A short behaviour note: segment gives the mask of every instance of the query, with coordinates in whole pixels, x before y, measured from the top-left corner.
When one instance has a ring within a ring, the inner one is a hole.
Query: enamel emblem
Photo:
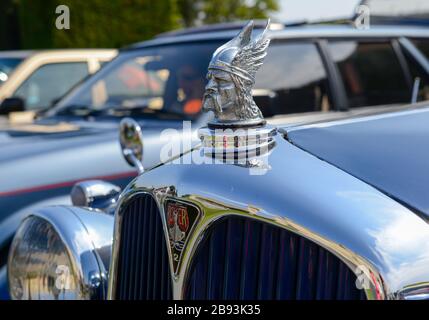
[[[192,229],[199,217],[199,210],[193,206],[171,200],[166,201],[166,219],[169,241],[174,272],[176,274],[178,273],[183,252]]]

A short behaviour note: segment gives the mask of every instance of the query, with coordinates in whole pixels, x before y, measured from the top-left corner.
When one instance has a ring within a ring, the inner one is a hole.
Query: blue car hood
[[[287,138],[290,142],[304,150],[373,186],[397,201],[405,205],[425,219],[429,219],[429,107],[406,111],[333,122],[286,129]]]

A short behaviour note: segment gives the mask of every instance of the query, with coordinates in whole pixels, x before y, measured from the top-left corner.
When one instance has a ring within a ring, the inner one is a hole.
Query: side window
[[[169,76],[169,69],[163,68],[156,70],[149,66],[158,64],[156,55],[152,57],[137,57],[126,62],[107,76],[97,82],[92,88],[91,97],[87,96],[82,96],[87,103],[96,107],[111,105],[116,105],[129,106],[148,103],[152,108],[162,108],[163,104],[162,98],[165,90],[165,86]]]
[[[390,42],[380,42],[374,43],[350,41],[330,42],[330,51],[334,61],[337,65],[345,87],[348,99],[349,107],[359,107],[408,102],[410,98],[410,88],[399,60]]]
[[[412,39],[413,44],[429,59],[429,39]]]
[[[70,88],[76,84],[88,74],[87,62],[71,62],[69,63],[57,63],[47,64],[40,67],[29,76],[14,93],[13,96],[22,98],[25,102],[26,108],[30,110],[47,107],[51,105],[54,100],[59,98],[67,92]]]
[[[289,42],[287,43],[274,43],[269,47],[267,56],[263,65],[257,75],[253,94],[255,101],[265,116],[267,117],[280,114],[284,114],[317,111],[329,111],[328,86],[327,75],[319,53],[315,44],[308,42]]]

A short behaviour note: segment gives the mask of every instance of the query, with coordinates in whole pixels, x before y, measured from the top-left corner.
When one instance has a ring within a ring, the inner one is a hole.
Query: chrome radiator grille
[[[209,230],[207,235],[199,246],[192,261],[185,284],[185,299],[341,299],[365,299],[364,290],[358,290],[355,285],[356,277],[343,262],[329,252],[309,240],[277,227],[253,220],[237,217],[228,217],[218,222]]]
[[[172,289],[171,278],[169,270],[169,261],[162,223],[157,205],[152,196],[145,194],[141,194],[135,196],[128,204],[122,215],[122,223],[120,233],[120,245],[117,269],[116,288],[115,293],[116,299],[133,300],[135,299],[144,300],[162,299],[160,300],[172,299]]]

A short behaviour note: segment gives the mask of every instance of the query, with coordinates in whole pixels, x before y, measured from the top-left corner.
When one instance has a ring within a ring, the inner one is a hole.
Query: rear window
[[[330,49],[332,57],[337,65],[342,78],[348,99],[349,108],[400,103],[409,102],[411,93],[409,84],[403,69],[395,52],[390,42],[376,42],[339,41],[330,43]]]
[[[330,107],[327,76],[322,60],[315,44],[310,42],[289,42],[287,43],[274,43],[269,47],[267,56],[261,70],[257,73],[256,80],[255,89],[253,93],[255,101],[263,113],[265,117],[281,114],[306,112],[317,111],[327,111]]]

